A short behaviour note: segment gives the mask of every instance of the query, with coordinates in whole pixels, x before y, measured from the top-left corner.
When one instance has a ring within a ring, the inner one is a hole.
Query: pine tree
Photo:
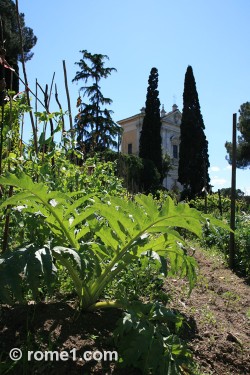
[[[236,153],[236,167],[242,169],[250,167],[250,102],[246,102],[241,105],[239,112],[240,116],[239,117],[239,121],[237,125],[237,129],[241,134],[238,138]],[[227,159],[230,164],[232,164],[232,143],[227,141],[225,145],[228,154]]]
[[[82,98],[79,96],[77,104],[79,111],[75,119],[75,125],[77,133],[77,139],[79,147],[85,154],[91,152],[104,150],[110,147],[117,147],[117,143],[116,139],[120,131],[120,127],[111,118],[112,111],[103,107],[111,104],[112,100],[103,96],[100,86],[100,80],[103,78],[107,78],[112,72],[117,70],[114,68],[108,68],[104,67],[104,60],[109,58],[108,56],[100,54],[92,54],[85,50],[79,52],[83,53],[83,57],[80,61],[75,63],[82,69],[78,71],[73,81],[83,80],[85,84],[90,81],[92,81],[90,86],[85,86],[80,88],[80,91],[83,91],[83,97],[87,96],[89,99],[88,103],[82,102]]]
[[[209,184],[210,180],[208,172],[209,165],[208,144],[204,131],[205,128],[200,108],[199,100],[194,77],[192,67],[188,66],[185,77],[183,99],[183,109],[181,127],[179,159],[179,170],[178,168],[179,182],[184,186],[183,197],[191,199],[198,195],[201,195],[203,189],[209,190]]]
[[[160,101],[158,97],[159,93],[157,89],[158,87],[158,71],[154,66],[151,70],[148,81],[148,86],[146,99],[145,114],[143,121],[142,129],[140,137],[139,151],[139,155],[142,159],[151,160],[154,164],[158,171],[162,180],[162,150],[161,145],[162,141],[161,136],[161,129],[160,106]]]
[[[16,10],[15,3],[10,0],[1,0],[0,3],[0,42],[2,49],[1,56],[7,61],[10,66],[14,68],[17,75],[19,71],[18,66],[18,61],[21,61],[21,47],[19,34],[18,27]],[[24,14],[20,12],[19,17],[22,30],[23,43],[24,57],[26,62],[31,59],[34,54],[30,52],[37,42],[37,38],[34,34],[32,29],[25,26]],[[4,73],[6,84],[6,88],[10,90],[11,82],[11,72],[9,69],[5,69]],[[19,81],[17,76],[13,74],[13,79],[12,90],[18,92],[19,90]]]

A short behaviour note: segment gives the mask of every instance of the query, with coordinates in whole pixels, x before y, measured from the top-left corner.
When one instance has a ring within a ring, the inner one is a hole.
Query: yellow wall
[[[128,144],[132,143],[132,153],[135,154],[138,152],[137,147],[137,140],[136,133],[137,135],[136,129],[133,130],[124,132],[123,134],[122,141],[122,152],[124,153],[128,153]]]

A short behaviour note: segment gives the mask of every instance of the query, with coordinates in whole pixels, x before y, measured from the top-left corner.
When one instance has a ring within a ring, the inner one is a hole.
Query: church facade
[[[176,189],[181,190],[181,186],[178,180],[179,147],[180,143],[180,127],[182,114],[175,103],[170,112],[166,112],[163,107],[161,111],[161,127],[162,149],[163,156],[167,153],[171,159],[171,170],[168,172],[163,181],[163,186],[169,190]],[[122,153],[139,155],[139,146],[140,134],[142,129],[143,119],[145,115],[145,108],[143,107],[140,112],[140,113],[117,122],[123,129],[123,133],[121,143],[121,151]]]

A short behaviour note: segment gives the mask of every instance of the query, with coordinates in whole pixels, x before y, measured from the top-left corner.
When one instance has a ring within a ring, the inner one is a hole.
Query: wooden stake
[[[218,193],[218,200],[219,198],[218,204],[218,206],[220,213],[221,218],[223,214],[222,205],[221,195],[221,191],[219,188]]]
[[[237,113],[233,114],[233,122],[232,143],[232,168],[231,189],[231,210],[230,223],[230,227],[232,231],[235,231],[235,209],[236,187],[236,137],[237,127],[236,129],[237,119]],[[235,237],[234,232],[230,232],[229,253],[229,267],[234,270],[235,264]]]
[[[21,49],[21,54],[22,58],[21,59],[24,77],[25,85],[25,89],[27,97],[27,103],[30,108],[31,105],[29,95],[28,81],[26,71],[25,63],[23,46],[23,42],[22,31],[20,22],[18,4],[18,0],[16,0],[16,9],[17,19],[19,34]],[[34,143],[35,153],[38,154],[38,145],[36,129],[35,123],[32,111],[29,111],[30,117],[33,133]]]
[[[55,98],[60,110],[62,111],[62,107],[58,97],[57,85],[55,83]],[[64,115],[62,113],[62,138],[64,137],[65,127],[64,119]]]
[[[68,105],[69,117],[70,125],[70,129],[72,144],[72,149],[74,146],[74,136],[73,123],[72,119],[71,106],[69,92],[68,87],[67,76],[66,65],[65,60],[63,60],[63,64],[64,76],[65,86],[67,98]]]

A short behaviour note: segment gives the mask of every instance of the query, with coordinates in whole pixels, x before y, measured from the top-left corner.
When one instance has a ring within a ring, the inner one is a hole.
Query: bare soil
[[[194,354],[195,359],[204,374],[233,375],[246,374],[250,375],[250,287],[244,280],[236,275],[224,265],[222,260],[217,256],[213,256],[203,251],[196,250],[194,255],[198,262],[199,266],[199,273],[197,285],[192,292],[189,299],[187,295],[187,283],[182,280],[166,280],[165,289],[172,297],[170,303],[170,307],[179,311],[186,317],[187,323],[183,336],[188,342]]]
[[[1,352],[0,365],[0,374],[61,374],[79,374],[84,375],[97,374],[108,375],[112,374],[127,375],[141,374],[136,370],[117,370],[115,362],[97,362],[93,360],[88,362],[81,359],[85,351],[98,351],[115,350],[112,339],[112,333],[121,314],[120,310],[110,310],[95,312],[79,312],[75,309],[73,301],[31,304],[26,306],[18,305],[10,306],[2,305],[0,312],[0,348]],[[198,261],[200,268],[197,285],[189,298],[187,294],[187,282],[177,279],[167,279],[163,289],[172,296],[169,303],[170,307],[179,311],[186,317],[186,323],[182,335],[189,345],[202,374],[235,375],[243,374],[250,375],[250,286],[224,266],[223,262],[217,257],[212,257],[204,252],[196,250],[194,255]],[[69,351],[75,348],[77,361],[72,357],[66,361],[33,361],[27,362],[27,350],[38,350]],[[10,360],[9,351],[13,348],[23,348],[23,358],[16,362]]]

